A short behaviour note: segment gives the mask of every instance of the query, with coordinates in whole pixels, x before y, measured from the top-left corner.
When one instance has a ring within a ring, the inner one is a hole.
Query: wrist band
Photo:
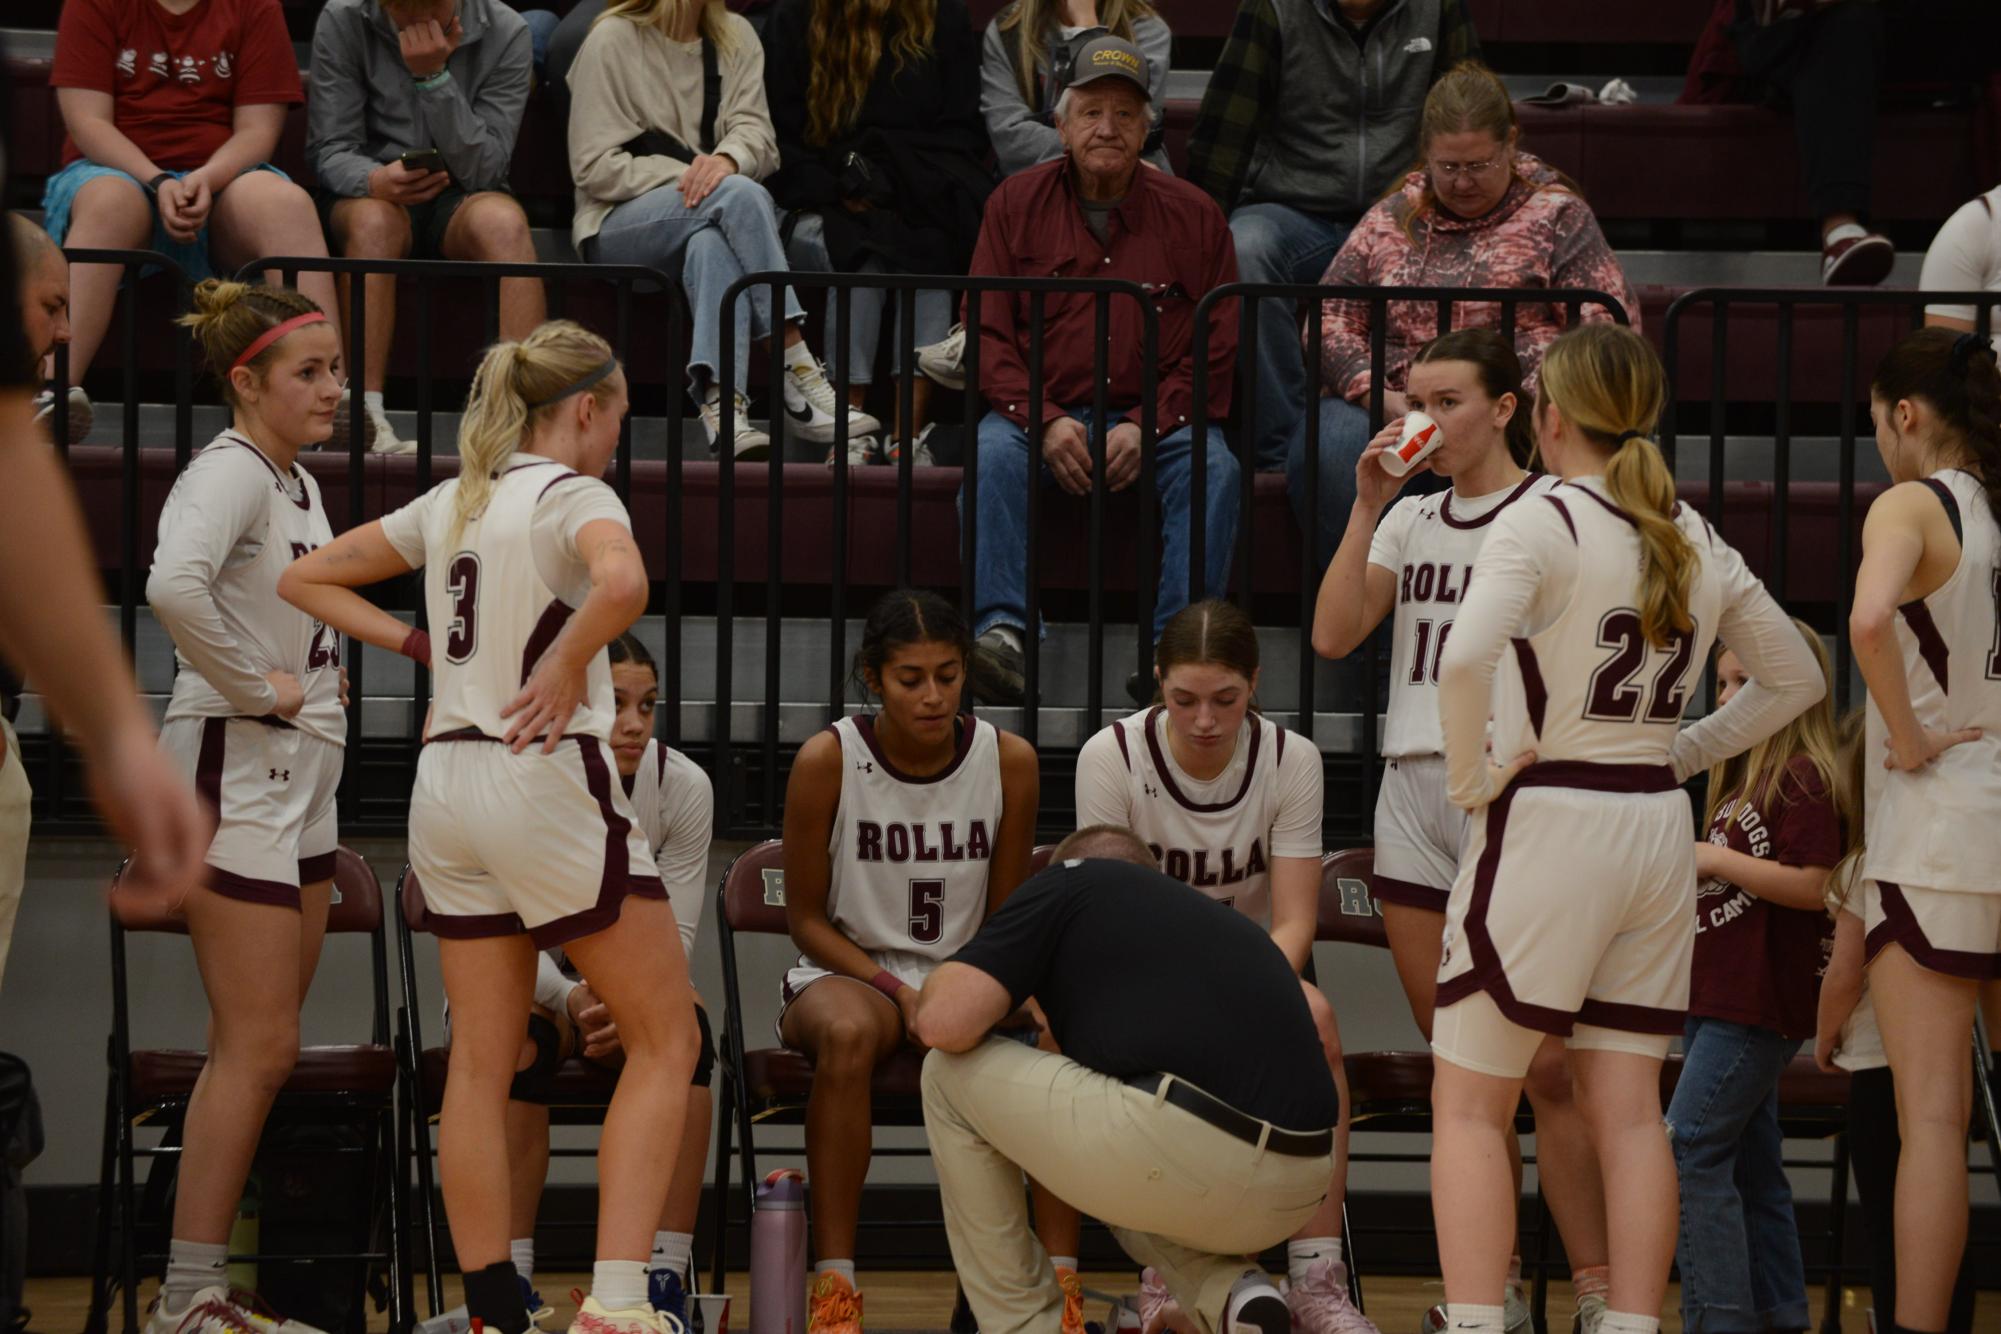
[[[451,77],[449,69],[445,68],[427,76],[413,76],[413,82],[419,90],[427,91],[437,87],[449,81]]]
[[[146,182],[145,187],[149,194],[157,195],[158,190],[163,183],[171,179],[175,179],[173,171],[162,171]]]
[[[909,985],[887,970],[879,970],[870,981],[870,985],[874,987],[893,1002],[897,1000],[899,993]]]
[[[399,650],[401,654],[427,667],[431,665],[432,650],[430,637],[426,631],[420,628],[413,628],[406,637]]]

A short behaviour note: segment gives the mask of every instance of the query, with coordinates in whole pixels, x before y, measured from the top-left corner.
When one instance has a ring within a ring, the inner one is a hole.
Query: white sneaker
[[[66,397],[68,444],[81,443],[88,435],[94,422],[94,409],[90,398],[81,386],[73,385],[68,388]],[[34,401],[34,421],[46,427],[51,441],[55,433],[52,419],[54,408],[54,391],[51,387],[38,393]]]
[[[364,411],[374,436],[369,447],[371,453],[386,455],[411,455],[418,451],[417,442],[399,439],[382,406],[365,405]]]
[[[1531,1328],[1532,1314],[1522,1283],[1510,1281],[1504,1291],[1504,1328],[1508,1334],[1523,1334]]]
[[[734,407],[731,449],[732,458],[739,461],[753,461],[768,458],[771,439],[768,434],[752,425],[747,400],[740,392],[733,395]],[[719,456],[722,452],[719,441],[721,429],[720,394],[712,387],[698,411],[711,446],[711,452]]]
[[[257,1311],[250,1303],[255,1300],[247,1294],[216,1286],[199,1290],[182,1312],[170,1314],[158,1299],[149,1313],[145,1334],[323,1334],[314,1327]]]
[[[836,393],[818,360],[810,358],[787,366],[782,383],[783,408],[787,415],[787,434],[809,443],[824,444],[833,441],[836,433],[835,413],[837,405]],[[848,427],[851,439],[858,435],[874,435],[882,430],[880,422],[870,414],[857,408],[849,408]]]
[[[1599,1334],[1606,1314],[1607,1302],[1605,1297],[1592,1294],[1577,1297],[1576,1310],[1573,1322],[1573,1334]]]
[[[1293,1334],[1293,1315],[1285,1300],[1262,1271],[1250,1271],[1238,1280],[1231,1290],[1226,1307],[1224,1334]]]
[[[647,1306],[625,1310],[606,1310],[593,1295],[584,1298],[569,1329],[571,1334],[685,1334],[683,1323],[672,1315]]]
[[[875,435],[851,435],[847,444],[846,455],[850,468],[881,462],[882,445]],[[829,467],[834,466],[839,449],[838,444],[829,444],[826,462]]]
[[[909,445],[913,466],[935,466],[935,459],[929,444],[929,437],[934,427],[935,423],[926,426]],[[900,463],[905,443],[900,440],[891,440],[884,450],[884,461],[892,466]]]
[[[918,368],[924,375],[946,388],[962,390],[965,384],[963,360],[966,336],[964,323],[954,325],[946,337],[940,342],[917,349]]]

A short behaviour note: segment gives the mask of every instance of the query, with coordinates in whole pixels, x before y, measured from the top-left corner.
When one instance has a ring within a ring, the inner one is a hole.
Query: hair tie
[[[243,367],[276,341],[298,328],[308,325],[327,322],[327,315],[317,310],[294,316],[264,331],[243,350],[230,365],[229,371]]]
[[[526,403],[528,411],[536,411],[590,388],[600,382],[618,368],[617,358],[612,357],[555,393],[539,400]]]
[[[1635,429],[1628,429],[1617,436],[1615,442],[1615,448],[1621,447],[1629,441],[1636,439],[1644,440],[1649,438],[1645,432]]]
[[[1952,344],[1950,355],[1950,367],[1957,376],[1965,377],[1969,372],[1973,356],[1978,352],[1983,352],[1990,357],[1996,356],[1991,340],[1975,332],[1967,332],[1959,335]]]

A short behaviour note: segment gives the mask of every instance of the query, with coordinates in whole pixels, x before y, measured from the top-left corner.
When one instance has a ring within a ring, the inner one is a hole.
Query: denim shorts
[[[126,172],[79,158],[48,178],[43,196],[44,228],[59,245],[66,242],[72,206],[77,193],[88,181],[104,176],[116,176],[127,180],[143,190],[143,184]],[[192,242],[183,243],[169,236],[160,222],[157,208],[149,191],[147,197],[154,214],[153,230],[145,248],[158,252],[178,264],[193,284],[216,275],[209,260],[206,226]],[[266,162],[250,170],[271,172],[289,181],[290,176]],[[169,173],[179,180],[187,175],[186,170]]]

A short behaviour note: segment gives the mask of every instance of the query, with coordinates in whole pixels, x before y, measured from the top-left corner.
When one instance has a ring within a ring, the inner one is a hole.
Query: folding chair
[[[330,1150],[358,1155],[369,1198],[368,1217],[357,1224],[367,1249],[335,1253],[233,1256],[232,1261],[311,1261],[352,1265],[355,1271],[354,1332],[362,1328],[367,1279],[374,1266],[385,1266],[390,1282],[390,1329],[398,1332],[408,1324],[409,1259],[402,1174],[394,1170],[396,1061],[390,1041],[386,937],[380,884],[365,859],[345,847],[337,849],[333,902],[327,924],[330,949],[342,935],[365,935],[369,939],[373,1004],[369,1041],[357,1045],[304,1047],[272,1108],[272,1119],[295,1123],[360,1125],[366,1135],[361,1147]],[[183,1118],[207,1053],[197,1049],[131,1049],[128,933],[186,934],[186,922],[169,914],[173,905],[161,897],[127,892],[119,884],[124,866],[113,877],[109,899],[114,1016],[110,1038],[91,1303],[86,1325],[89,1334],[106,1330],[113,1289],[123,1288],[122,1331],[137,1334],[137,1289],[141,1268],[163,1264],[165,1254],[141,1253],[137,1160],[166,1158],[177,1167]],[[146,1203],[157,1213],[164,1209],[170,1172],[147,1172]],[[144,1125],[165,1132],[159,1143],[140,1146],[134,1133]]]
[[[744,1220],[753,1212],[757,1180],[754,1128],[761,1124],[803,1126],[813,1067],[805,1055],[778,1047],[747,1049],[743,1028],[741,979],[736,952],[737,934],[787,935],[781,841],[759,843],[738,856],[725,871],[717,891],[717,931],[722,957],[726,1008],[717,1065],[722,1088],[714,1173],[712,1284],[721,1292],[727,1267],[728,1204],[733,1131],[739,1145]],[[873,1125],[922,1127],[921,1086],[922,1052],[906,1046],[875,1071],[873,1082]],[[929,1157],[929,1147],[876,1147],[872,1152],[886,1157]],[[884,1229],[930,1226],[934,1220],[895,1220],[870,1224]],[[1038,847],[1031,858],[1030,875],[1046,866],[1052,848]]]
[[[433,1317],[444,1311],[441,1254],[448,1242],[434,1180],[431,1130],[440,1115],[448,1065],[449,1048],[424,1046],[415,957],[415,934],[426,932],[424,895],[416,872],[406,865],[399,879],[397,929],[402,999],[397,1016],[397,1055],[403,1088],[405,1151],[414,1158],[425,1242],[429,1313]],[[547,1102],[552,1126],[601,1125],[618,1077],[614,1070],[573,1055],[564,1060],[553,1077]],[[596,1157],[596,1149],[551,1147],[551,1157]],[[564,1225],[595,1229],[594,1219]]]

